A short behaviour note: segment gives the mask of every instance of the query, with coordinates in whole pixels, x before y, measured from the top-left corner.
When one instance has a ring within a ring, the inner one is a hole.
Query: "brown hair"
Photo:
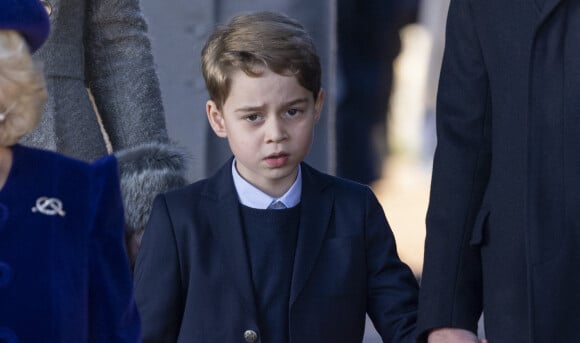
[[[26,43],[20,34],[11,30],[0,30],[0,112],[2,116],[0,123],[0,146],[10,146],[14,144],[24,135],[36,127],[40,119],[47,96],[43,74],[41,70],[34,64]]]
[[[235,70],[241,70],[249,76],[259,76],[265,67],[280,75],[294,75],[301,86],[311,91],[316,100],[321,87],[321,71],[320,60],[312,39],[301,24],[285,15],[273,12],[258,12],[235,16],[227,25],[218,27],[214,33],[210,36],[202,51],[202,71],[210,98],[220,107],[225,103],[230,89],[230,75]]]

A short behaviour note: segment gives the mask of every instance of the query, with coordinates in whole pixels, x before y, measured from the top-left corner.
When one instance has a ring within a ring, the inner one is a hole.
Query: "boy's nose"
[[[287,133],[282,119],[278,118],[272,118],[267,125],[266,132],[266,142],[279,142],[285,140],[287,137]]]

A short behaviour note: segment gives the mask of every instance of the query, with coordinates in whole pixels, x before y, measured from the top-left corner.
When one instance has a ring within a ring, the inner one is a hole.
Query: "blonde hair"
[[[0,30],[0,112],[6,116],[0,122],[0,146],[10,146],[14,144],[24,135],[34,129],[40,120],[47,97],[43,73],[34,63],[25,41],[18,32],[11,30]]]
[[[312,92],[315,100],[318,96],[321,86],[321,71],[320,60],[311,37],[300,23],[282,14],[271,12],[257,12],[235,16],[226,26],[218,27],[216,31],[211,35],[202,50],[202,71],[210,98],[220,107],[224,104],[229,93],[231,73],[236,70],[241,70],[249,76],[260,76],[265,67],[280,75],[295,75],[300,85]]]

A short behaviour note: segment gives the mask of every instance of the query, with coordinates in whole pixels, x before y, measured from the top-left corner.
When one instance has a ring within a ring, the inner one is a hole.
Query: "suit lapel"
[[[290,296],[290,306],[294,303],[300,293],[308,280],[316,261],[327,231],[333,205],[333,193],[327,187],[329,182],[324,179],[314,170],[303,163],[302,166],[302,187],[300,224],[295,255]]]
[[[231,175],[231,160],[211,179],[205,195],[213,199],[207,209],[210,218],[212,231],[220,247],[220,254],[224,262],[225,267],[239,293],[239,299],[244,309],[251,318],[255,318],[257,314],[256,304],[253,289],[250,266],[245,245],[245,240],[239,210],[239,203]],[[300,225],[295,256],[290,297],[290,304],[293,304],[306,284],[317,259],[327,231],[333,205],[334,194],[328,187],[328,180],[323,178],[314,170],[305,164],[302,164],[303,183],[302,188]]]
[[[208,186],[207,195],[214,201],[209,201],[208,211],[211,223],[211,228],[220,247],[219,252],[223,261],[226,272],[230,275],[232,283],[237,289],[239,293],[239,298],[242,306],[247,312],[250,318],[256,318],[257,311],[252,282],[252,276],[248,257],[246,251],[245,240],[240,215],[238,199],[231,173],[231,166],[232,160],[230,159],[211,180]]]

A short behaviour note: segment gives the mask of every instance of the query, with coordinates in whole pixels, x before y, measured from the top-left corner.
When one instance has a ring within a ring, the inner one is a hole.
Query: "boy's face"
[[[212,100],[207,102],[206,109],[210,124],[217,135],[228,139],[229,145],[237,161],[236,166],[237,170],[242,177],[264,192],[272,196],[281,196],[288,190],[296,178],[299,163],[303,160],[309,151],[312,141],[314,128],[320,117],[325,93],[321,90],[317,99],[313,99],[312,92],[302,87],[294,76],[283,76],[266,69],[260,77],[251,77],[240,71],[232,73],[230,92],[221,110]]]

